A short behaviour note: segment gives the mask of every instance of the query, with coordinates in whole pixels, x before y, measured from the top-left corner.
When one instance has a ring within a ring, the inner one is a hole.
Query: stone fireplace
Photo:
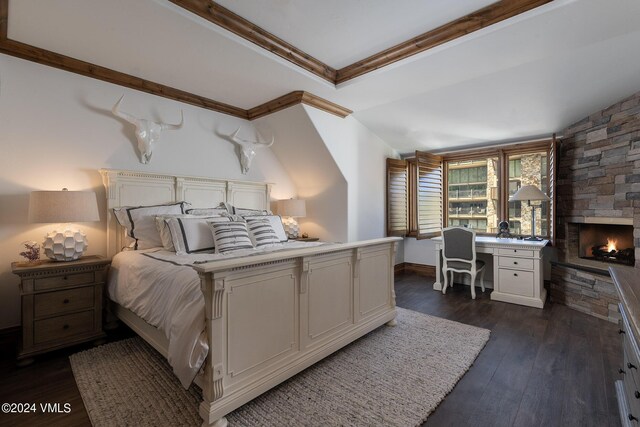
[[[615,322],[620,318],[617,306],[619,299],[608,271],[609,266],[632,269],[640,267],[640,92],[629,97],[570,126],[564,133],[558,158],[556,237],[557,261],[552,261],[550,293],[552,301],[561,303],[588,314]]]

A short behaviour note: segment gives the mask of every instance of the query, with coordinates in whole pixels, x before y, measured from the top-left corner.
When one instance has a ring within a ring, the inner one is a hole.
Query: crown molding
[[[502,0],[425,33],[338,70],[334,83],[339,84],[394,63],[484,28],[523,13],[554,0]]]
[[[550,2],[554,0],[502,0],[399,44],[337,70],[315,58],[211,0],[168,0],[174,4],[263,48],[336,85],[420,53],[525,12]]]
[[[275,99],[248,110],[248,116],[249,120],[254,120],[300,103],[305,104],[335,115],[339,117],[344,118],[352,113],[352,111],[339,105],[305,91],[295,91]]]
[[[352,111],[310,93],[301,91],[292,92],[261,105],[248,110],[220,102],[162,84],[154,82],[44,49],[9,39],[7,31],[8,27],[8,10],[9,0],[0,0],[0,53],[5,54],[67,71],[121,86],[159,96],[243,119],[250,120],[261,117],[299,103],[303,103],[344,118],[353,112]]]
[[[335,84],[336,70],[324,63],[274,35],[211,0],[168,0],[172,3],[212,23],[229,31],[318,76],[330,82]]]

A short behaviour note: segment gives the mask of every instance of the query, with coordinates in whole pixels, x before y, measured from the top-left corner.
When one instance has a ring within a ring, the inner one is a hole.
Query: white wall
[[[295,186],[271,150],[261,150],[253,161],[253,166],[246,176],[241,174],[239,162],[233,144],[217,136],[216,132],[229,134],[242,124],[244,132],[250,132],[250,122],[195,107],[0,54],[0,209],[0,293],[0,329],[20,324],[19,280],[10,271],[10,261],[18,260],[21,243],[26,240],[40,241],[51,226],[27,223],[29,193],[33,190],[56,190],[66,186],[71,190],[96,190],[102,214],[102,223],[81,224],[89,239],[88,254],[106,254],[105,196],[98,168],[124,169],[269,182],[273,183],[272,198],[277,199],[292,197],[296,192]],[[180,120],[179,110],[184,109],[185,125],[181,130],[164,132],[148,165],[140,164],[132,126],[111,115],[110,110],[122,93],[126,94],[121,109],[136,116],[174,123]]]
[[[348,187],[347,182],[309,118],[307,110],[300,104],[256,120],[256,127],[265,135],[274,134],[276,141],[272,149],[295,184],[298,197],[306,200],[307,217],[298,219],[302,232],[329,241],[348,241]]]
[[[348,184],[348,240],[353,241],[377,238],[385,236],[386,164],[386,157],[398,157],[399,154],[352,116],[342,118],[308,106],[303,106],[306,112]]]

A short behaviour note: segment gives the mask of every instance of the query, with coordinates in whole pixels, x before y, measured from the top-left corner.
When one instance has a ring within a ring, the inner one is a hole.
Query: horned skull
[[[135,126],[135,133],[138,144],[138,149],[141,156],[140,163],[147,164],[150,160],[156,143],[159,139],[162,131],[179,129],[183,126],[184,120],[183,112],[181,109],[181,122],[175,125],[162,123],[144,119],[140,119],[119,110],[120,104],[125,96],[123,94],[112,109],[112,113],[116,116],[125,120]]]
[[[267,148],[272,146],[274,142],[274,136],[269,143],[259,141],[260,137],[258,133],[258,140],[254,141],[243,139],[238,137],[240,127],[231,135],[231,139],[238,145],[240,152],[240,160],[242,173],[247,174],[251,165],[251,163],[256,154],[258,148]]]

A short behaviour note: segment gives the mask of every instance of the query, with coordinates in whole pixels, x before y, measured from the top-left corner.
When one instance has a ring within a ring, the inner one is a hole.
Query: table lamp
[[[29,223],[55,223],[59,224],[54,230],[46,235],[43,247],[46,256],[55,261],[71,261],[80,258],[89,245],[85,234],[67,223],[88,222],[100,221],[99,215],[96,194],[90,191],[69,191],[65,188],[61,191],[33,191],[30,196],[29,211]]]
[[[306,205],[304,200],[298,199],[287,199],[278,201],[278,212],[282,217],[282,222],[288,237],[291,238],[298,238],[299,234],[299,226],[295,218],[306,216]]]
[[[527,185],[522,187],[518,190],[510,197],[509,201],[527,201],[532,210],[532,221],[531,236],[524,238],[524,240],[533,241],[540,241],[544,239],[535,236],[536,221],[535,206],[531,206],[531,201],[550,201],[551,199],[538,188],[533,185]]]

